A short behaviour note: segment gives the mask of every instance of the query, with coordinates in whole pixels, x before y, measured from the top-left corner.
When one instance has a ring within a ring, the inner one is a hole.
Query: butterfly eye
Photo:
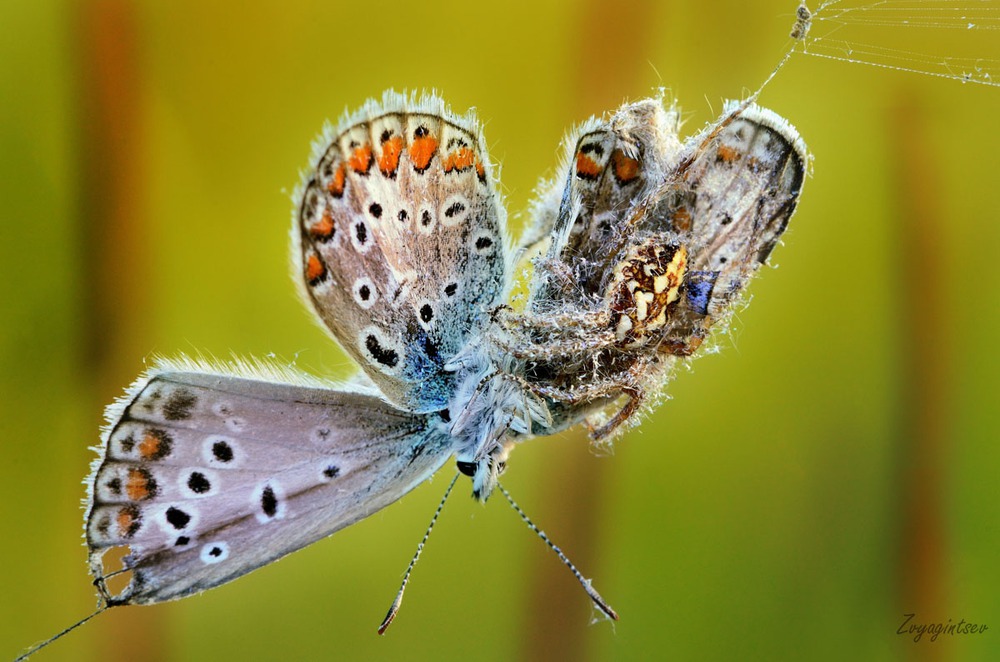
[[[457,461],[456,463],[459,471],[463,474],[470,477],[474,476],[477,467],[477,463],[473,462],[469,462]]]

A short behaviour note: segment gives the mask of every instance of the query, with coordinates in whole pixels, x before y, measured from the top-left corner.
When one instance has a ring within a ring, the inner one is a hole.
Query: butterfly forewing
[[[389,93],[381,104],[369,104],[325,140],[304,185],[294,230],[296,264],[308,301],[327,327],[392,402],[413,411],[435,411],[445,408],[453,389],[452,377],[442,366],[458,352],[506,292],[506,217],[496,192],[490,165],[475,118],[452,116],[437,97],[411,102]]]
[[[101,557],[109,547],[129,546],[125,566],[133,571],[130,584],[111,603],[151,603],[180,597],[224,583],[362,519],[401,497],[441,466],[451,452],[450,439],[437,417],[402,412],[373,395],[314,386],[265,382],[222,373],[174,371],[166,367],[141,380],[122,403],[111,408],[103,452],[90,479],[91,503],[85,528],[93,572],[102,583]]]

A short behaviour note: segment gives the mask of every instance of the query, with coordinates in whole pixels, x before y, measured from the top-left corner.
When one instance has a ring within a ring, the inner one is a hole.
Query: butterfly
[[[714,326],[722,325],[787,226],[801,191],[809,154],[794,128],[774,113],[747,103],[727,105],[722,117],[685,142],[679,140],[679,111],[656,98],[624,105],[606,119],[591,119],[570,136],[558,175],[541,187],[528,231],[518,244],[512,242],[479,122],[473,114],[456,115],[436,96],[387,93],[322,131],[294,200],[291,234],[293,278],[306,305],[361,370],[351,381],[336,383],[263,362],[215,364],[189,359],[160,361],[110,407],[88,484],[85,525],[90,567],[103,605],[91,617],[113,606],[151,604],[184,597],[226,583],[360,520],[399,499],[454,458],[459,475],[471,476],[474,496],[484,502],[498,487],[534,530],[544,538],[498,483],[515,444],[586,422],[598,440],[615,434],[667,380],[675,363],[691,358]],[[510,295],[519,257],[537,252],[524,306],[512,308]],[[120,571],[106,572],[102,557],[113,548],[128,548]],[[617,616],[551,542],[605,614]],[[131,578],[119,592],[109,590],[107,579],[126,570]],[[390,623],[402,597],[402,588],[380,631]]]

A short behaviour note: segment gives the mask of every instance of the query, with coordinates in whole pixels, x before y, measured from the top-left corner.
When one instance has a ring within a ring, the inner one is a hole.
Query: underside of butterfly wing
[[[784,232],[800,198],[809,157],[805,146],[794,127],[772,111],[751,105],[744,108],[733,102],[727,105],[722,120],[688,141],[682,165],[647,202],[634,232],[638,236],[664,237],[685,247],[689,256],[680,301],[663,334],[661,351],[685,355],[695,351],[714,325],[725,324],[746,292],[746,286],[771,253]]]
[[[441,466],[451,454],[451,440],[436,417],[403,413],[372,394],[339,390],[292,376],[289,384],[266,381],[187,364],[161,366],[137,382],[122,401],[109,408],[103,448],[89,480],[90,497],[85,526],[93,573],[105,593],[102,557],[110,547],[129,547],[124,566],[132,571],[131,582],[119,595],[109,597],[109,604],[146,604],[182,597],[225,583],[374,513],[407,493]]]
[[[388,92],[381,103],[371,102],[318,141],[313,161],[297,199],[293,231],[294,276],[308,303],[348,353],[352,355],[389,400],[411,411],[432,412],[445,408],[454,386],[452,375],[442,368],[484,324],[490,310],[504,298],[508,287],[505,212],[499,200],[481,131],[473,115],[454,116],[436,96],[414,100]]]

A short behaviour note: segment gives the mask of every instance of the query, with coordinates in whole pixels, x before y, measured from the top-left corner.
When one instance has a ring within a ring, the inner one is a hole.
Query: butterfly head
[[[500,477],[506,469],[509,454],[514,442],[513,441],[495,447],[485,458],[477,460],[473,457],[459,455],[456,462],[459,472],[473,479],[473,498],[485,502],[496,488]]]

